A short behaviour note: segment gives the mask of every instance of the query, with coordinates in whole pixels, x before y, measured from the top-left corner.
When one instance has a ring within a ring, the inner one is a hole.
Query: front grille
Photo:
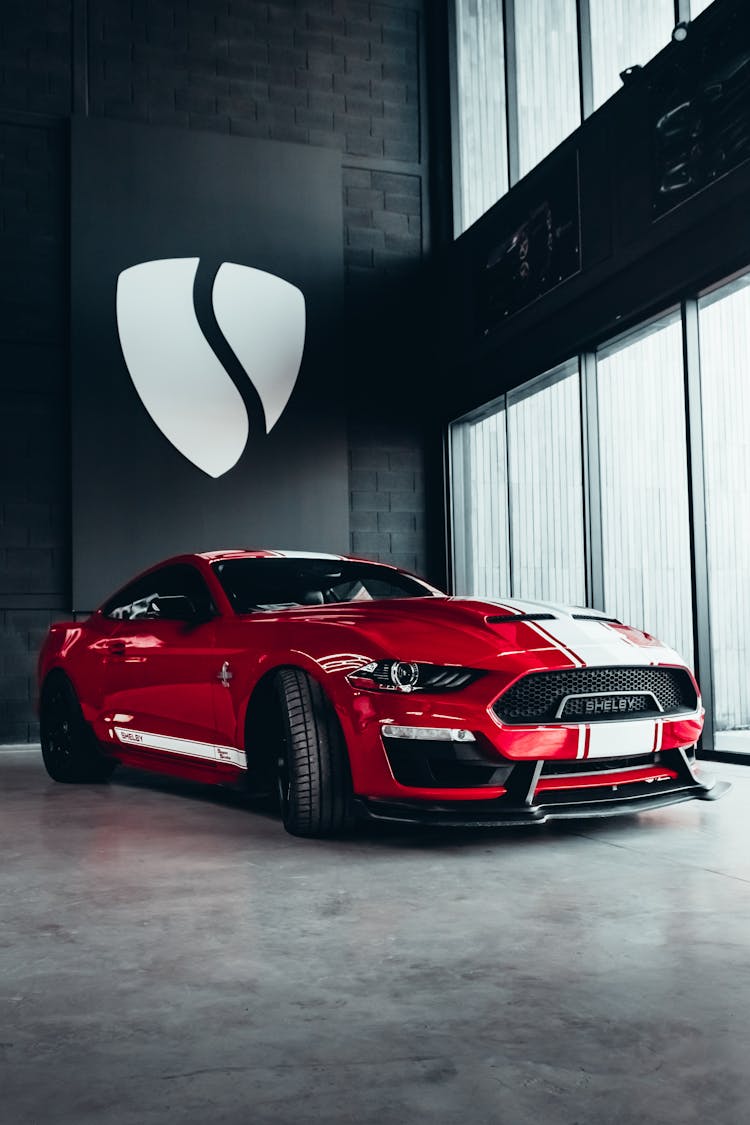
[[[503,723],[514,725],[559,722],[583,722],[606,721],[660,714],[669,715],[696,710],[697,696],[689,675],[685,668],[627,667],[580,668],[553,672],[530,673],[510,687],[495,703],[494,711]],[[600,712],[601,700],[611,700],[614,709]],[[563,715],[558,718],[558,712],[566,696],[582,697],[568,700]]]

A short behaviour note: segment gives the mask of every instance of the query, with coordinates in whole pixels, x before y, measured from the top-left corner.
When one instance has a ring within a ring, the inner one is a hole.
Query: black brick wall
[[[442,560],[427,551],[425,488],[428,425],[418,401],[405,388],[414,358],[413,293],[429,247],[426,133],[425,25],[432,6],[422,0],[274,0],[2,0],[0,7],[0,543],[0,743],[37,737],[33,704],[35,655],[50,621],[68,616],[70,545],[67,238],[67,119],[72,112],[333,147],[342,151],[347,289],[347,353],[351,358],[351,545],[354,552],[439,577]]]
[[[424,481],[424,435],[415,424],[399,425],[383,422],[377,425],[361,423],[352,426],[350,455],[351,519],[352,550],[357,555],[378,560],[392,562],[409,570],[424,571],[425,512]]]

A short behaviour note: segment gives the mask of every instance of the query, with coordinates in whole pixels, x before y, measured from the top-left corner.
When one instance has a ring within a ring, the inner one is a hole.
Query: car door
[[[216,663],[214,610],[208,589],[198,570],[188,564],[177,564],[152,571],[104,608],[109,618],[117,622],[107,639],[107,659],[103,670],[105,721],[110,739],[152,760],[156,756],[207,764],[217,761],[213,686],[222,669]],[[197,612],[194,620],[171,619],[155,607],[156,599],[180,597],[189,598]]]

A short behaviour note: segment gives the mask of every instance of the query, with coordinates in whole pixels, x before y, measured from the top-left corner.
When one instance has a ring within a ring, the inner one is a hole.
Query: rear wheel
[[[79,702],[71,683],[62,673],[53,673],[46,682],[42,692],[40,708],[40,732],[43,760],[49,776],[55,781],[67,783],[107,782],[117,765],[101,753],[92,730],[84,719]]]
[[[354,825],[351,804],[352,790],[348,756],[343,734],[334,711],[321,686],[303,671],[291,668],[280,671],[274,682],[279,720],[274,740],[277,787],[284,826],[293,836],[324,837],[337,835]]]

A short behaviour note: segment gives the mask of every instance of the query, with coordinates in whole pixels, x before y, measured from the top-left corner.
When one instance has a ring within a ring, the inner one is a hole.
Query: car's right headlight
[[[369,663],[349,674],[346,678],[353,686],[367,690],[386,691],[396,691],[404,693],[418,692],[440,692],[453,691],[465,687],[483,675],[483,671],[456,666],[445,666],[395,660],[382,660]]]

